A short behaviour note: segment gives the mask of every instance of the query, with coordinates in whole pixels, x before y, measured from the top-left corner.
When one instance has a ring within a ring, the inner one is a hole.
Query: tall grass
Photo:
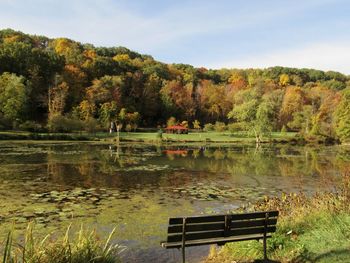
[[[55,238],[53,234],[49,234],[42,238],[36,237],[33,233],[33,224],[30,222],[24,234],[24,239],[22,243],[16,243],[13,238],[14,232],[13,227],[9,232],[3,246],[3,252],[2,263],[115,263],[120,262],[120,253],[122,253],[125,248],[119,245],[112,244],[111,239],[115,231],[115,229],[111,232],[107,239],[104,241],[99,238],[94,230],[92,231],[85,230],[82,225],[79,231],[72,235],[71,234],[71,226],[68,227],[64,235]]]

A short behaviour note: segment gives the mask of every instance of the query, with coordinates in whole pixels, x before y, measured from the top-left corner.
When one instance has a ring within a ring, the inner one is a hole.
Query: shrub
[[[102,128],[99,125],[97,120],[93,118],[89,118],[83,122],[83,129],[88,132],[90,133],[94,133]]]
[[[219,132],[223,132],[223,131],[227,130],[226,124],[225,123],[216,121],[215,124],[215,125],[214,127],[215,131]]]
[[[214,125],[210,123],[206,123],[208,124],[205,124],[203,130],[207,132],[210,131],[214,131]]]
[[[68,118],[68,117],[60,115],[55,115],[50,118],[48,122],[47,127],[51,132],[69,132],[82,130],[83,124],[81,120]]]
[[[43,130],[43,129],[42,125],[33,121],[25,121],[25,122],[19,125],[19,129],[26,131],[35,132],[42,132]]]
[[[169,126],[173,126],[177,124],[176,118],[174,117],[170,117],[167,121],[167,124],[168,128]]]
[[[190,128],[189,127],[188,121],[182,121],[181,123],[181,127],[182,126],[186,128]]]
[[[283,125],[281,129],[281,133],[285,134],[287,131],[287,129],[285,125]]]
[[[61,236],[50,234],[41,239],[33,235],[33,224],[29,224],[24,235],[24,244],[16,244],[13,240],[13,230],[9,231],[5,243],[3,259],[3,263],[18,263],[22,262],[31,263],[61,263],[65,262],[76,263],[88,262],[95,263],[115,263],[120,262],[119,254],[126,248],[117,245],[110,244],[110,242],[115,230],[112,231],[106,241],[104,242],[100,240],[95,231],[88,232],[82,228],[75,234],[73,240],[70,236],[70,227],[68,227],[65,235]],[[52,239],[54,235],[56,239]]]
[[[126,131],[129,132],[133,129],[132,128],[131,124],[127,124],[125,128]]]
[[[245,130],[242,124],[240,123],[231,123],[227,125],[227,129],[232,133],[239,132],[239,131],[243,131]]]
[[[0,113],[0,130],[5,130],[10,129],[12,128],[12,124],[11,120],[10,120],[6,118]]]
[[[157,138],[160,140],[162,140],[163,137],[163,133],[162,129],[159,129],[157,132]]]

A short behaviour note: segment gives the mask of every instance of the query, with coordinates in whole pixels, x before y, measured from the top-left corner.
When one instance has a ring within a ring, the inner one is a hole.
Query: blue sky
[[[152,55],[155,59],[169,63],[183,63],[210,68],[238,68],[265,67],[277,65],[283,66],[315,68],[325,70],[336,70],[350,75],[350,1],[346,0],[224,0],[162,0],[101,0],[97,1],[87,0],[0,0],[0,28],[12,28],[27,33],[43,35],[51,37],[66,37],[85,43],[91,43],[97,46],[124,46],[141,53]]]

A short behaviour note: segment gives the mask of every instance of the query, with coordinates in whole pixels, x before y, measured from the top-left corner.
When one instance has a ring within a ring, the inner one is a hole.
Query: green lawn
[[[82,141],[87,140],[87,141],[104,140],[117,140],[117,133],[100,132],[92,133],[83,132],[69,133],[36,133],[17,131],[0,131],[0,140],[64,140],[73,141],[78,140]],[[170,134],[162,133],[162,142],[203,142],[207,143],[211,142],[220,143],[232,143],[236,142],[245,143],[254,143],[256,139],[252,136],[242,132],[238,133],[222,132],[191,132],[188,134]],[[160,142],[160,138],[158,132],[120,132],[120,140],[124,141],[147,142],[151,143]],[[268,136],[264,137],[262,141],[267,142],[272,140],[276,142],[287,142],[292,139],[295,138],[297,133],[288,132],[288,133],[273,132]]]
[[[188,134],[169,134],[163,133],[162,136],[163,141],[190,142],[255,142],[255,138],[244,133],[235,133],[233,134],[229,132],[191,132]],[[131,132],[129,133],[124,132],[120,133],[120,140],[145,141],[159,141],[160,139],[157,133]],[[269,137],[265,137],[263,141],[267,141],[271,139],[278,140],[288,140],[294,138],[297,134],[291,132],[287,133],[273,132]]]
[[[278,224],[277,231],[272,238],[267,241],[269,258],[281,262],[297,262],[304,263],[308,262],[333,263],[349,262],[350,254],[350,240],[349,236],[350,222],[350,214],[344,211],[336,213],[330,213],[314,211],[314,215],[308,215],[293,222],[293,220],[286,220],[282,218]],[[214,252],[212,256],[205,260],[206,263],[247,262],[254,262],[254,260],[263,258],[263,246],[261,242],[253,241],[241,241],[243,242],[228,243],[219,251]]]

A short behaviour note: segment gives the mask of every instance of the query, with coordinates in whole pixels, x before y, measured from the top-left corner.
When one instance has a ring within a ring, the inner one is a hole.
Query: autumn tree
[[[166,83],[160,91],[162,101],[166,111],[170,116],[171,114],[178,115],[183,114],[184,118],[188,120],[192,119],[195,113],[195,105],[192,97],[193,91],[193,86],[191,85],[184,86],[180,81],[175,81],[175,80]]]
[[[289,75],[285,74],[281,74],[279,78],[279,84],[284,87],[288,85],[290,83],[290,79]]]
[[[196,120],[192,122],[193,128],[197,130],[201,129],[200,122],[197,120]]]
[[[77,109],[78,115],[82,120],[87,120],[94,117],[96,111],[96,107],[94,103],[92,103],[88,100],[83,100],[79,105]]]
[[[81,100],[82,95],[85,91],[85,89],[89,84],[88,80],[87,75],[81,68],[75,65],[71,64],[66,64],[63,71],[61,75],[64,82],[66,82],[69,87],[69,92],[67,96],[67,103],[68,107],[66,108],[70,109],[78,104]]]
[[[69,88],[66,82],[63,82],[58,85],[54,87],[52,87],[49,91],[49,99],[50,97],[49,104],[49,117],[55,115],[62,115],[64,111],[66,103],[66,99],[68,94]]]
[[[235,70],[232,74],[228,80],[229,84],[230,84],[235,88],[233,89],[239,90],[244,88],[247,87],[248,83],[246,73],[242,70]]]
[[[291,87],[287,87],[284,95],[282,105],[280,111],[280,118],[282,125],[286,124],[292,120],[293,118],[293,113],[298,112],[296,111],[301,111],[302,108],[304,103],[304,93],[300,87],[296,87],[290,86]]]
[[[82,55],[83,50],[81,45],[80,45],[76,42],[66,38],[56,38],[51,44],[51,45],[57,54],[64,56],[67,63],[77,64],[81,64],[83,60],[83,53]]]
[[[202,114],[202,119],[206,122],[213,122],[217,120],[224,120],[229,111],[232,105],[227,99],[227,91],[226,86],[222,85],[216,85],[209,81],[202,81],[199,86],[197,90],[199,109]]]

